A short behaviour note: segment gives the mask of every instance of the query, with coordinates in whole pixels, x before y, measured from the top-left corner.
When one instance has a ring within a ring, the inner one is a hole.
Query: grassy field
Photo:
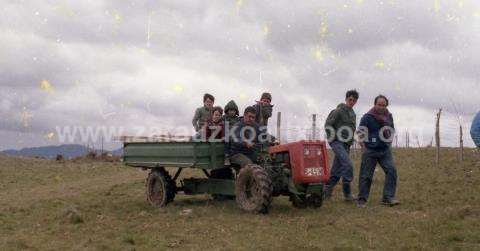
[[[384,176],[381,170],[376,173],[371,199],[364,210],[343,202],[339,186],[333,199],[317,210],[312,209],[302,210],[293,208],[286,197],[275,198],[270,215],[252,215],[241,212],[233,202],[214,202],[207,196],[177,196],[176,201],[164,209],[153,208],[146,202],[144,184],[147,172],[126,167],[119,163],[83,162],[61,162],[0,156],[0,250],[56,250],[60,249],[89,250],[212,249],[216,250],[271,249],[293,250],[302,249],[336,249],[341,250],[384,249],[426,249],[431,250],[480,249],[480,172],[479,157],[470,149],[462,166],[457,160],[456,150],[443,149],[441,167],[434,167],[434,150],[399,149],[394,151],[399,175],[398,199],[402,200],[402,205],[394,208],[379,205]],[[358,176],[358,155],[355,170],[356,180]]]

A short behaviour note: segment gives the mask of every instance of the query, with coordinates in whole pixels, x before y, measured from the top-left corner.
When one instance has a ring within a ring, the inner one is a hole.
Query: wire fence
[[[313,139],[326,140],[326,135],[324,125],[327,116],[316,115],[315,127],[313,127],[313,116],[302,118],[298,116],[286,114],[281,114],[282,118],[287,122],[282,121],[280,124],[280,134],[283,142],[291,142],[299,140],[309,140]],[[470,135],[470,127],[474,116],[469,116],[461,117],[446,111],[442,116],[440,122],[440,139],[442,147],[460,147],[460,126],[462,126],[463,132],[463,141],[465,147],[475,147]],[[431,147],[435,146],[435,113],[428,120],[431,126],[416,126],[414,121],[411,122],[412,126],[396,125],[396,135],[392,144],[393,147],[409,147],[413,148],[420,147]],[[278,135],[278,128],[271,123],[269,129],[274,135]],[[276,116],[273,116],[272,121],[276,121]]]

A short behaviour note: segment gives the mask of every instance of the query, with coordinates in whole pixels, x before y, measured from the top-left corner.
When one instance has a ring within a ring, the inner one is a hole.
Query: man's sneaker
[[[366,204],[367,202],[363,199],[358,199],[357,202],[357,207],[362,208],[366,208]]]
[[[400,201],[399,201],[395,199],[383,199],[382,202],[383,205],[392,207],[395,206],[400,205]]]
[[[350,202],[348,203],[352,202],[355,202],[356,200],[356,199],[351,193],[350,195],[346,195],[344,198],[345,203],[346,202]]]

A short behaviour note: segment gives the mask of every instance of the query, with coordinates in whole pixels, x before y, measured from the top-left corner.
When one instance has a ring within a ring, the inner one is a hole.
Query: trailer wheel
[[[165,169],[160,168],[152,170],[148,176],[146,183],[147,194],[147,198],[148,202],[154,206],[163,207],[174,200],[176,189],[175,185],[171,177]]]
[[[272,183],[270,178],[264,169],[257,165],[248,165],[241,169],[237,177],[235,190],[237,203],[240,208],[248,212],[256,213],[267,214],[272,201]]]

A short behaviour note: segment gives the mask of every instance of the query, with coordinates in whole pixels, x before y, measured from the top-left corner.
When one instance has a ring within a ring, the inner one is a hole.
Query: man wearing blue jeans
[[[325,186],[324,195],[326,199],[329,199],[332,195],[335,186],[342,178],[344,197],[346,201],[354,201],[351,191],[351,183],[353,180],[353,165],[349,156],[351,146],[354,140],[353,136],[356,129],[356,115],[353,109],[358,100],[359,96],[358,92],[355,90],[351,90],[346,93],[345,103],[340,104],[337,108],[330,113],[326,121],[325,126],[328,141],[335,155],[331,171],[331,175],[328,182]]]
[[[388,111],[387,107],[389,103],[388,99],[383,95],[379,95],[374,102],[375,106],[366,114],[362,118],[359,127],[359,135],[361,139],[362,150],[363,150],[361,167],[359,179],[359,193],[357,203],[358,207],[365,207],[368,200],[371,186],[376,166],[378,163],[386,174],[382,201],[383,205],[393,206],[398,205],[399,201],[395,199],[397,180],[398,179],[391,149],[391,143],[395,132],[393,118],[392,114]]]

